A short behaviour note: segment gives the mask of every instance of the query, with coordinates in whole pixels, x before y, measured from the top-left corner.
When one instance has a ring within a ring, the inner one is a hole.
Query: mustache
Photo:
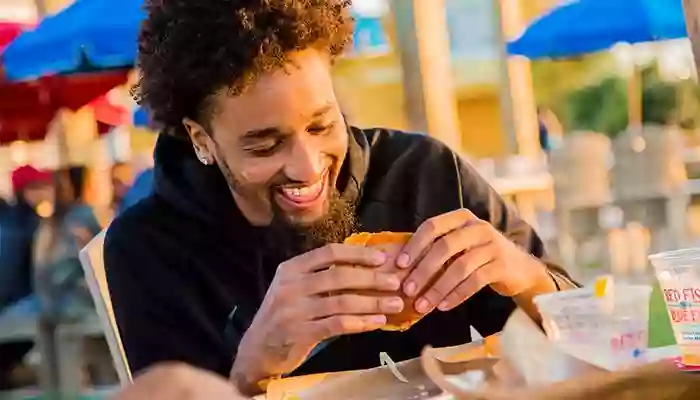
[[[268,179],[267,184],[271,186],[298,185],[312,184],[317,182],[322,179],[323,176],[330,173],[332,169],[332,163],[323,163],[327,165],[325,165],[310,179],[305,180],[290,178],[285,171],[286,168],[280,168],[273,176]]]
[[[309,186],[319,182],[326,175],[330,175],[330,168],[326,168],[316,177],[312,180],[307,181],[303,181],[294,179],[288,177],[282,171],[274,176],[268,181],[267,185],[270,189],[272,191],[286,187],[296,187]]]

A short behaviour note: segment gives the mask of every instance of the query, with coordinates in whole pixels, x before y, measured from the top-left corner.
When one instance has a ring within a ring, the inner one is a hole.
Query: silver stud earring
[[[200,162],[204,165],[210,165],[211,162],[209,158],[206,156],[198,153],[197,155]]]
[[[196,156],[200,162],[204,165],[210,165],[211,161],[208,156],[207,156],[196,146],[194,146],[194,151]]]

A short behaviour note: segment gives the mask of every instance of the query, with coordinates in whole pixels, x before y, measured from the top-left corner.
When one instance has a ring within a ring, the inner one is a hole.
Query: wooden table
[[[523,219],[536,229],[538,229],[537,216],[537,196],[553,189],[553,177],[548,171],[535,174],[531,174],[520,176],[496,177],[488,180],[492,187],[503,197],[512,197],[520,215]]]

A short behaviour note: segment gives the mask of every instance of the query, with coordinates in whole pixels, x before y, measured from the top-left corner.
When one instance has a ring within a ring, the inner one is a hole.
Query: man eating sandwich
[[[145,0],[147,15],[140,36],[138,65],[141,75],[136,93],[161,130],[155,152],[154,193],[120,215],[109,228],[105,246],[105,262],[114,311],[130,366],[134,373],[163,361],[178,361],[221,374],[246,395],[260,391],[259,382],[279,376],[377,367],[379,352],[387,352],[396,362],[418,356],[425,345],[448,346],[470,342],[470,325],[485,336],[500,331],[517,304],[538,320],[532,297],[573,286],[563,270],[548,262],[541,239],[462,158],[443,144],[427,136],[388,129],[362,129],[349,125],[341,113],[331,79],[331,66],[351,39],[353,27],[348,0]],[[357,233],[407,232],[386,249],[386,237],[373,244],[348,238]],[[395,330],[385,329],[398,314],[408,316]]]

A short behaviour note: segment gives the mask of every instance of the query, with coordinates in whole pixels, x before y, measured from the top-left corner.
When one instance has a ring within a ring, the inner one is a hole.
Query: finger
[[[390,296],[385,297],[356,295],[352,294],[344,294],[320,298],[315,301],[308,302],[310,319],[317,319],[337,315],[362,315],[385,314],[396,314],[402,311],[404,306],[404,302],[400,297]]]
[[[305,273],[317,271],[328,267],[334,264],[355,264],[369,266],[380,266],[386,261],[387,257],[384,253],[376,249],[344,244],[330,244],[300,255],[284,263],[282,267],[286,270],[292,270],[301,273]]]
[[[461,283],[438,305],[438,309],[442,311],[447,311],[451,310],[470,298],[478,292],[495,281],[495,276],[496,262],[494,261],[482,266],[475,271],[465,280]]]
[[[364,316],[342,315],[337,315],[309,322],[309,332],[312,337],[319,342],[324,340],[343,335],[373,331],[378,329],[387,323],[386,315],[368,315]]]
[[[422,224],[404,247],[401,253],[397,259],[397,265],[401,268],[407,268],[415,265],[420,256],[426,252],[436,239],[464,225],[470,221],[478,219],[472,212],[466,209],[460,209],[428,219]]]
[[[394,274],[379,271],[374,268],[368,268],[344,266],[338,266],[333,268],[307,275],[299,282],[302,287],[301,289],[305,295],[320,295],[345,290],[358,290],[371,289],[390,292],[397,291],[400,287],[400,279]]]
[[[449,264],[445,272],[415,303],[415,310],[423,314],[436,307],[440,303],[462,283],[466,280],[478,269],[494,260],[494,254],[493,247],[488,244],[473,248],[459,256],[456,260]]]
[[[421,259],[415,268],[404,281],[404,292],[409,296],[414,296],[420,293],[443,267],[449,261],[461,253],[476,247],[485,245],[490,242],[491,238],[485,231],[484,226],[480,224],[475,224],[455,230],[443,236],[436,241],[425,256]]]

